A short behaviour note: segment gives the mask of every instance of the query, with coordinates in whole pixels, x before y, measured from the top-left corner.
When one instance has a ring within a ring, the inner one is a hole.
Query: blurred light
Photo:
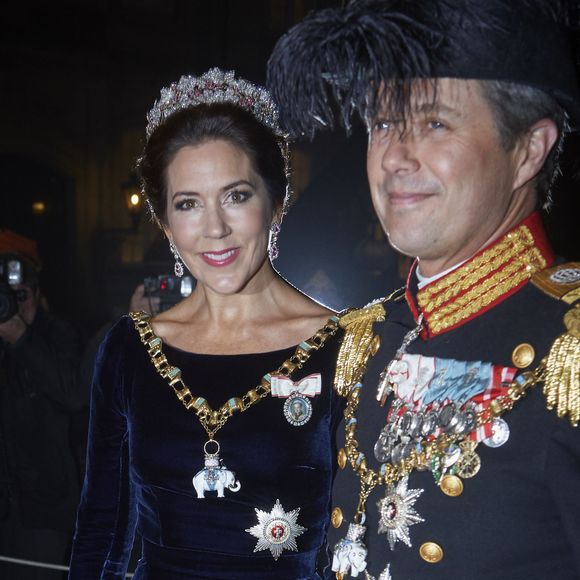
[[[139,186],[135,176],[132,174],[128,180],[121,184],[127,211],[132,222],[133,229],[137,230],[143,211],[143,201],[140,192]]]
[[[44,201],[33,201],[32,204],[32,213],[35,215],[41,215],[45,213],[46,209],[46,205]]]

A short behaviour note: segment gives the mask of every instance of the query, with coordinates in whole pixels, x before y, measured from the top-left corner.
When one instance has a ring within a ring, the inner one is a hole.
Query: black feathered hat
[[[565,109],[576,127],[580,127],[580,96],[576,58],[577,24],[580,12],[580,0],[354,0],[344,8],[328,9],[313,13],[278,40],[268,64],[268,84],[279,107],[285,127],[294,134],[313,134],[319,126],[333,126],[336,115],[348,129],[354,109],[364,118],[373,113],[378,97],[372,87],[380,87],[385,81],[389,82],[387,107],[396,114],[405,116],[409,102],[409,80],[447,78],[502,80],[536,87],[553,96]]]

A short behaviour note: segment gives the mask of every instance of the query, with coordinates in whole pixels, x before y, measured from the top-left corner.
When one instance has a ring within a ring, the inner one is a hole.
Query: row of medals
[[[374,455],[380,463],[390,462],[396,465],[408,458],[413,450],[420,452],[422,440],[434,437],[437,432],[466,438],[477,426],[477,417],[476,404],[469,402],[462,406],[451,401],[442,405],[436,402],[429,407],[412,411],[407,409],[405,401],[397,398],[393,403],[389,412],[387,421],[380,433],[374,447]],[[481,463],[479,457],[475,452],[476,442],[466,439],[458,443],[452,443],[445,448],[442,456],[434,459],[434,463],[430,466],[434,473],[439,475],[453,467],[453,473],[464,478],[473,477],[479,470]],[[494,448],[503,445],[509,437],[509,429],[504,419],[496,418],[492,425],[492,435],[482,440],[484,444]]]
[[[388,413],[387,421],[380,433],[374,447],[374,455],[380,463],[390,462],[395,465],[408,458],[413,450],[421,452],[421,440],[433,438],[439,433],[466,438],[477,426],[477,413],[476,404],[470,401],[463,405],[450,401],[442,404],[437,402],[413,411],[403,399],[395,398]],[[455,465],[454,473],[465,478],[472,477],[479,471],[480,463],[479,457],[475,453],[476,442],[466,439],[459,444],[452,443],[445,449],[442,457],[436,459],[437,465],[431,466],[433,470],[440,471],[437,467],[447,469]],[[503,445],[509,437],[509,427],[503,419],[497,417],[492,424],[492,435],[482,440],[484,444],[493,448]],[[391,383],[388,390],[392,393],[395,385]],[[381,376],[382,381],[387,377]]]

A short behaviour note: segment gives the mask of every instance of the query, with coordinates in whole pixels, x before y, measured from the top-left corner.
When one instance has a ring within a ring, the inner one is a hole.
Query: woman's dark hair
[[[167,196],[167,169],[180,149],[187,146],[196,146],[208,141],[219,139],[227,141],[243,150],[250,160],[255,171],[262,179],[271,198],[274,208],[282,208],[287,185],[286,142],[261,123],[249,112],[233,104],[227,103],[217,103],[199,105],[181,110],[173,114],[154,131],[145,146],[143,154],[136,164],[143,191],[149,200],[158,219],[162,222],[166,222]]]

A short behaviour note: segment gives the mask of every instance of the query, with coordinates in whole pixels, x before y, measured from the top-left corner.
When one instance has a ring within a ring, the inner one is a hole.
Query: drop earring
[[[268,251],[269,255],[271,261],[273,261],[278,257],[279,253],[277,242],[279,233],[281,229],[279,222],[274,222],[270,228],[270,235]]]
[[[170,247],[170,250],[174,257],[175,261],[174,268],[174,272],[176,276],[181,278],[184,273],[184,269],[181,257],[173,241],[171,239],[169,243]]]

